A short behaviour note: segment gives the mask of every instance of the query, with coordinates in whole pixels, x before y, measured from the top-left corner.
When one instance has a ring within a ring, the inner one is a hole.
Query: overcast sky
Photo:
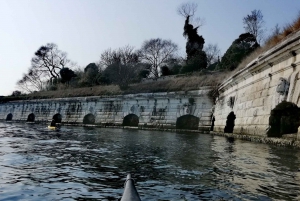
[[[278,23],[281,27],[295,19],[300,9],[300,0],[294,0],[203,0],[193,1],[171,0],[0,0],[0,24],[1,28],[0,35],[0,95],[9,95],[16,89],[16,83],[29,68],[31,59],[38,48],[48,43],[56,43],[59,49],[68,53],[68,58],[83,68],[93,62],[98,62],[101,53],[108,48],[117,48],[129,45],[139,49],[144,40],[155,38],[170,39],[179,45],[181,55],[185,56],[185,39],[182,34],[183,32],[184,18],[178,15],[176,11],[179,5],[186,2],[194,2],[198,4],[197,16],[205,19],[205,25],[197,32],[205,38],[205,43],[218,44],[223,54],[235,38],[244,32],[242,18],[255,9],[260,9],[263,13],[266,27],[269,31]]]

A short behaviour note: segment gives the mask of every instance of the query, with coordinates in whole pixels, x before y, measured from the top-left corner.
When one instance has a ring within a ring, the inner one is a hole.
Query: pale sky
[[[38,48],[48,43],[56,43],[59,49],[68,53],[68,58],[83,68],[90,63],[99,61],[99,57],[102,52],[109,48],[115,49],[127,45],[131,45],[138,49],[142,45],[143,41],[159,37],[163,39],[170,39],[180,47],[180,55],[185,56],[185,45],[186,41],[182,34],[183,32],[184,18],[177,14],[177,8],[181,3],[194,2],[198,4],[197,16],[205,19],[205,25],[197,32],[205,38],[205,43],[219,44],[222,54],[240,34],[244,32],[242,18],[255,9],[260,9],[263,13],[266,27],[269,31],[278,23],[281,27],[295,19],[300,9],[300,0],[202,0],[194,1],[172,0],[0,0],[0,95],[9,95],[16,89],[16,83],[29,68],[31,59]]]

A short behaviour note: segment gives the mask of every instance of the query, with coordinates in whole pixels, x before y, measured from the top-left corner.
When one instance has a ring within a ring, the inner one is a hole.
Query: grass
[[[147,93],[163,92],[184,91],[196,90],[204,86],[208,86],[217,87],[225,78],[228,72],[212,72],[208,71],[206,72],[196,72],[192,74],[186,75],[178,75],[174,78],[167,80],[160,80],[148,82],[134,84],[130,85],[128,89],[123,91],[116,85],[97,86],[80,88],[70,88],[66,87],[62,89],[53,91],[42,91],[16,97],[12,96],[2,98],[1,102],[5,102],[15,100],[47,99],[54,98],[78,97],[93,96],[122,95],[126,94]]]
[[[227,74],[227,72],[204,72],[200,73],[195,73],[190,75],[182,76],[178,76],[172,79],[168,80],[160,81],[156,81],[149,83],[142,83],[131,85],[129,89],[124,92],[127,93],[141,93],[162,92],[183,91],[196,90],[204,86],[211,86],[213,87],[218,85],[223,81]]]

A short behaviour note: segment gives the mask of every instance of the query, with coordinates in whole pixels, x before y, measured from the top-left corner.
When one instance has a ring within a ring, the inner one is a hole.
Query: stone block
[[[253,101],[251,100],[246,102],[246,107],[243,107],[243,109],[246,108],[251,108],[253,103]]]
[[[211,125],[211,121],[199,121],[199,126],[207,125]]]
[[[174,120],[168,120],[167,119],[166,124],[171,124],[174,125],[172,124],[176,125],[176,121]]]
[[[256,99],[253,101],[253,105],[252,106],[254,107],[263,106],[263,98],[258,98],[260,99]]]
[[[245,109],[245,113],[246,117],[253,117],[253,108],[250,108],[246,110]]]
[[[261,97],[267,97],[269,94],[268,89],[264,89],[261,93]]]
[[[211,117],[200,117],[200,121],[211,121]]]
[[[247,95],[247,97],[246,101],[250,101],[254,99],[253,95],[249,94],[251,95]]]
[[[165,115],[170,116],[175,116],[176,118],[177,111],[169,112],[171,111],[167,112],[167,114]]]
[[[261,91],[257,91],[254,95],[254,98],[257,99],[261,97],[262,92]]]
[[[151,114],[151,112],[140,112],[140,116],[150,116]]]

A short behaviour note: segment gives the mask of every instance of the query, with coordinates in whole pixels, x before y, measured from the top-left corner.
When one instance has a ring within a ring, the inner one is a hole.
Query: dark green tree
[[[92,86],[99,85],[101,83],[100,80],[99,81],[101,75],[99,69],[98,65],[97,65],[94,63],[90,63],[84,68],[84,72],[81,78],[81,82],[83,86]]]
[[[21,91],[16,90],[14,91],[13,92],[11,96],[20,96],[22,94]]]
[[[141,78],[147,78],[149,76],[150,72],[150,71],[146,69],[142,69],[141,71],[140,69],[139,76]]]
[[[162,66],[161,69],[161,76],[165,76],[172,75],[172,71],[170,70],[168,66]]]
[[[64,83],[69,83],[70,80],[74,77],[76,77],[76,75],[74,71],[68,68],[63,68],[60,70],[61,82]]]
[[[256,37],[252,34],[248,33],[244,33],[239,36],[240,37],[235,40],[234,40],[232,44],[225,53],[221,60],[221,62],[218,67],[219,69],[234,70],[239,64],[242,60],[257,48],[259,47],[259,45],[256,40]]]
[[[199,71],[206,68],[207,66],[207,60],[206,53],[203,51],[202,51],[198,53],[198,55],[187,61],[186,65],[184,65],[181,69],[180,73],[183,73],[181,74],[192,72]]]
[[[186,49],[187,59],[187,63],[181,70],[182,73],[185,73],[194,71],[198,71],[207,67],[207,59],[206,54],[203,50],[203,47],[205,42],[204,38],[200,35],[198,33],[198,28],[202,26],[204,22],[199,22],[201,21],[200,17],[197,24],[193,23],[194,16],[196,12],[197,8],[197,4],[191,3],[183,3],[178,9],[178,14],[184,17],[185,19],[184,29],[183,36],[187,38]]]
[[[128,88],[129,84],[134,82],[138,76],[139,71],[140,72],[138,67],[137,64],[126,64],[126,65],[119,63],[115,63],[110,65],[103,71],[103,76],[109,80],[112,84],[117,84],[120,88],[120,89],[124,90]]]

